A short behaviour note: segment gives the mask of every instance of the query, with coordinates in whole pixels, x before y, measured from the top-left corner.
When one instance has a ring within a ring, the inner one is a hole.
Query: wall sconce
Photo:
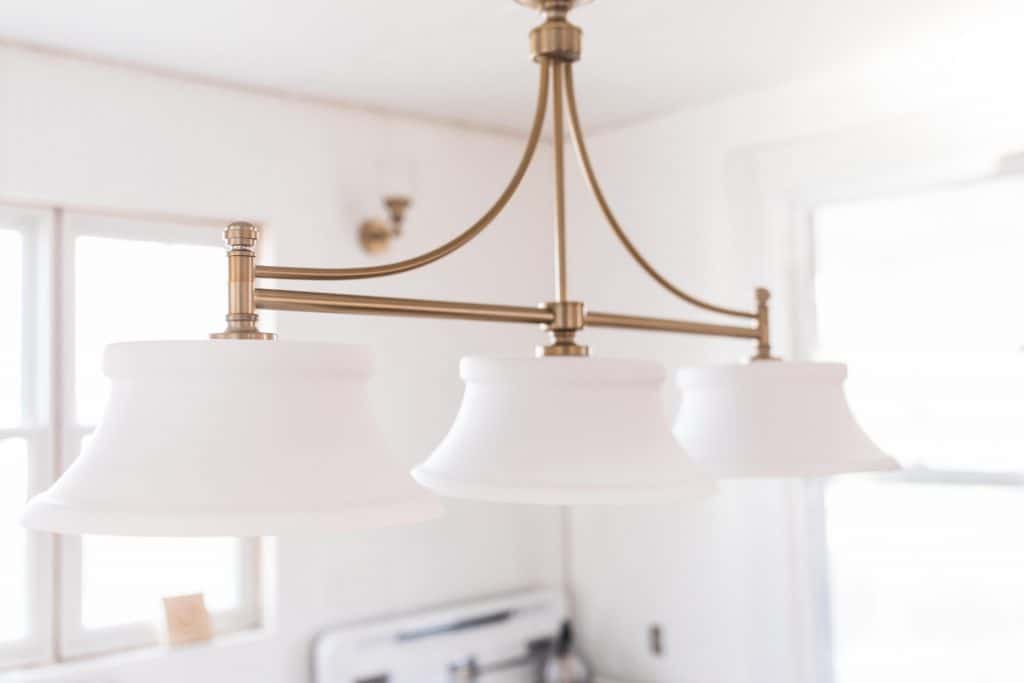
[[[366,252],[375,254],[386,251],[391,239],[400,235],[405,214],[412,202],[411,197],[396,195],[392,195],[384,197],[383,202],[388,214],[388,218],[371,218],[363,221],[360,227],[359,234],[360,243]]]

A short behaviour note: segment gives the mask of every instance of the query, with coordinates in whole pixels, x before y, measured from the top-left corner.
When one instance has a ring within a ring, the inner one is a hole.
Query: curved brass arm
[[[478,221],[452,240],[430,251],[408,259],[376,266],[344,268],[315,268],[268,266],[255,266],[255,277],[262,278],[309,280],[345,280],[371,278],[392,275],[416,269],[436,261],[456,251],[481,233],[503,210],[517,190],[532,161],[544,124],[548,99],[549,69],[548,58],[540,60],[540,82],[536,108],[531,130],[523,156],[510,182],[494,204]]]
[[[671,283],[663,276],[642,256],[623,230],[613,213],[599,185],[586,148],[576,104],[572,65],[568,63],[565,67],[565,90],[571,133],[581,166],[593,195],[610,226],[625,248],[636,262],[659,284],[677,297],[695,306],[713,312],[732,316],[756,319],[759,314],[740,310],[727,308],[711,304],[686,293]]]

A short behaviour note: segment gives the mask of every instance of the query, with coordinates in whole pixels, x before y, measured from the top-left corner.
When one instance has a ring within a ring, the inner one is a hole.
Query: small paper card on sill
[[[209,614],[206,607],[203,594],[190,594],[177,596],[164,597],[163,601],[168,642],[173,645],[204,641],[212,639],[212,631]]]

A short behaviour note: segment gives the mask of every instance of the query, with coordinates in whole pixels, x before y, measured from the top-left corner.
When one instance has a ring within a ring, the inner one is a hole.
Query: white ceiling
[[[539,16],[509,0],[294,0],[4,0],[0,5],[0,37],[202,76],[479,125],[521,130],[528,123],[535,87],[535,72],[528,58],[527,34]],[[608,126],[671,110],[683,105],[787,81],[827,67],[897,52],[905,56],[914,41],[951,35],[992,22],[1022,21],[1020,0],[599,0],[574,12],[571,19],[585,30],[584,59],[576,69],[583,115],[591,127]]]

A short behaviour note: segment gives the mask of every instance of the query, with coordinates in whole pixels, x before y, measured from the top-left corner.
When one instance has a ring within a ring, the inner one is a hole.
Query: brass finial
[[[766,288],[760,287],[756,289],[755,295],[757,306],[756,316],[758,337],[757,338],[757,351],[751,360],[756,361],[773,361],[780,360],[776,357],[772,356],[770,340],[769,310],[768,305],[772,293]]]

